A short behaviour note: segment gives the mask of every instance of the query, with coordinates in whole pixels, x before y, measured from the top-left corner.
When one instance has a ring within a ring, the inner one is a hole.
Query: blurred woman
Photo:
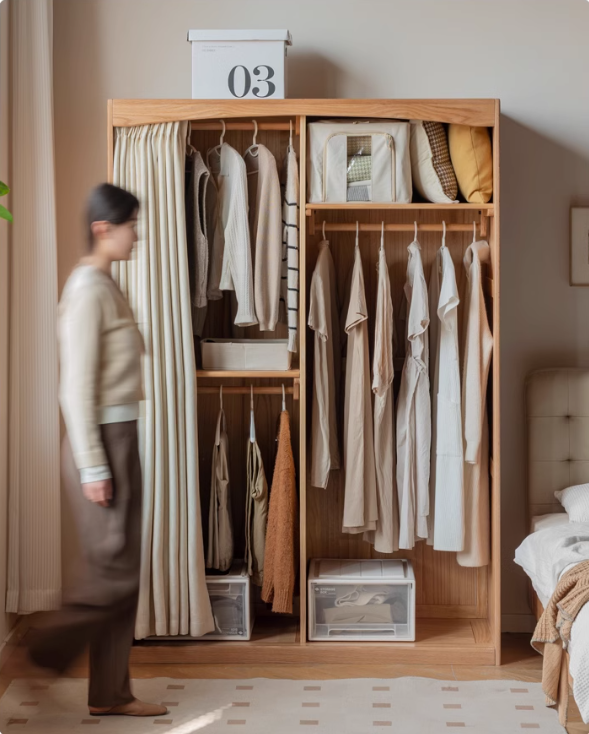
[[[35,664],[63,673],[88,644],[90,649],[89,714],[93,715],[159,716],[167,713],[166,707],[139,701],[131,693],[128,664],[133,639],[139,588],[142,486],[137,429],[140,402],[143,398],[141,360],[144,345],[130,306],[110,274],[113,262],[130,260],[137,238],[136,230],[139,202],[133,194],[106,183],[92,191],[87,208],[88,251],[67,280],[60,305],[59,332],[61,362],[60,401],[67,432],[62,449],[62,476],[71,503],[83,558],[76,585],[65,595],[65,606],[52,617],[32,642],[28,653]]]

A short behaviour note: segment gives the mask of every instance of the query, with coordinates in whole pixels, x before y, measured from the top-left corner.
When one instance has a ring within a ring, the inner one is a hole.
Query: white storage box
[[[198,639],[207,640],[250,640],[253,626],[253,611],[250,579],[243,561],[235,561],[228,575],[207,575],[206,579],[216,630]]]
[[[312,560],[310,568],[308,586],[309,602],[309,639],[317,641],[413,641],[415,637],[415,578],[411,562],[404,560]]]
[[[202,364],[204,370],[226,370],[243,371],[248,370],[273,371],[290,369],[291,359],[291,354],[288,350],[288,340],[274,339],[245,339],[241,340],[221,339],[202,339],[201,344]]]
[[[268,98],[281,99],[286,98],[286,58],[287,46],[292,45],[292,39],[288,30],[190,30],[187,37],[192,46],[192,98],[197,99],[230,99],[241,98],[264,99]]]
[[[326,120],[310,123],[308,127],[308,174],[309,178],[308,193],[310,202],[333,202],[362,201],[384,203],[409,203],[412,199],[412,187],[410,149],[410,122],[385,120],[357,121]]]

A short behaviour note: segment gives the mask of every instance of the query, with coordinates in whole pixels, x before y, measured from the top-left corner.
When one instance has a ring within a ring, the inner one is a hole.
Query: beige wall
[[[290,28],[295,42],[289,56],[291,97],[499,97],[502,102],[502,213],[503,273],[502,277],[503,463],[503,605],[506,627],[513,630],[529,622],[524,578],[512,562],[514,549],[525,534],[523,413],[523,380],[532,368],[557,365],[589,365],[589,289],[568,287],[568,220],[570,204],[589,205],[589,97],[587,93],[589,4],[586,0],[376,0],[299,0],[295,3],[277,0],[55,0],[55,85],[60,283],[65,279],[83,242],[81,212],[86,190],[106,176],[106,100],[110,97],[190,97],[190,48],[185,39],[188,28]]]
[[[15,620],[14,615],[7,615],[5,611],[7,542],[8,444],[7,420],[8,416],[8,322],[9,225],[0,219],[0,649]],[[8,80],[8,3],[3,3],[0,7],[0,180],[10,183],[9,157]],[[9,206],[9,199],[2,199],[3,204]]]

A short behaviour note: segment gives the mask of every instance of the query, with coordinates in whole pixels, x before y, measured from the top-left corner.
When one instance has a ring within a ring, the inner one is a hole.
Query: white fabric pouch
[[[309,143],[308,148],[309,202],[325,202],[370,201],[382,203],[410,203],[412,198],[411,162],[410,157],[410,124],[404,121],[376,120],[363,122],[326,120],[310,123],[308,127]]]

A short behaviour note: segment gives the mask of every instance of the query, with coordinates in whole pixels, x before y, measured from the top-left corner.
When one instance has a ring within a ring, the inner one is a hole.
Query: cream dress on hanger
[[[328,240],[324,240],[319,243],[319,253],[312,279],[310,293],[310,303],[308,325],[314,332],[313,397],[312,420],[311,467],[311,485],[326,489],[331,471],[340,468],[340,457],[338,441],[337,405],[340,385],[340,352],[339,313],[335,267]]]
[[[482,263],[490,260],[490,248],[486,241],[475,241],[466,251],[464,259],[468,280],[467,303],[464,328],[465,333],[462,396],[462,404],[465,445],[464,481],[465,503],[465,530],[464,549],[456,557],[461,566],[476,567],[488,565],[490,558],[490,508],[489,485],[489,435],[486,405],[486,391],[493,345],[493,339],[488,321],[482,287]]]
[[[367,323],[368,317],[361,257],[357,235],[349,304],[345,325],[347,335],[346,380],[344,420],[344,447],[345,487],[343,532],[358,533],[376,529],[378,515],[374,450]]]
[[[381,243],[378,266],[378,280],[373,367],[374,417],[374,443],[377,487],[378,517],[376,530],[365,533],[364,539],[374,545],[376,551],[383,553],[391,553],[398,550],[399,532],[399,524],[395,475],[395,443],[393,381],[394,377],[393,354],[393,307],[391,295],[390,281],[384,245],[384,235],[381,235]]]
[[[399,548],[404,549],[413,549],[416,539],[428,537],[430,455],[431,443],[431,405],[429,388],[427,331],[429,323],[428,297],[419,243],[415,240],[408,248],[409,256],[405,289],[408,305],[407,336],[407,351],[401,381],[397,410],[397,485],[399,501]]]
[[[463,453],[458,332],[458,312],[459,298],[453,261],[444,239],[433,266],[430,284],[430,295],[437,296],[436,311],[436,343],[432,342],[434,367],[434,378],[432,386],[433,421],[432,426],[432,476],[430,480],[430,516],[434,515],[433,528],[433,545],[435,550],[446,551],[462,551],[464,543]],[[430,520],[430,542],[432,524]]]

